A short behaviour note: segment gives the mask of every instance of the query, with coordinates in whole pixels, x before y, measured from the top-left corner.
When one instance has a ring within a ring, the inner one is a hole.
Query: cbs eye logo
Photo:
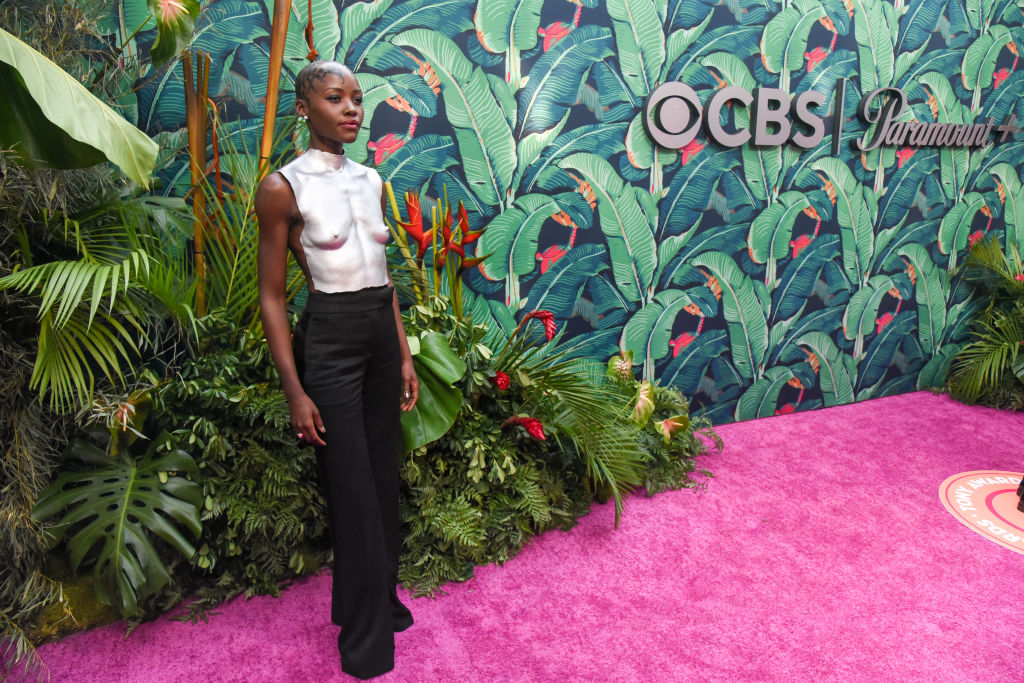
[[[663,148],[680,149],[692,141],[703,126],[712,140],[725,147],[736,147],[752,140],[754,145],[765,146],[779,145],[789,142],[806,149],[816,146],[824,137],[825,127],[823,118],[811,112],[825,102],[825,95],[815,91],[806,91],[792,98],[786,91],[774,88],[759,88],[752,91],[736,86],[729,86],[716,90],[703,108],[697,93],[689,86],[675,80],[661,85],[648,96],[644,108],[643,124],[648,136]],[[736,102],[750,111],[750,130],[727,130],[722,121],[722,108]],[[795,127],[790,120],[790,114],[799,125]]]

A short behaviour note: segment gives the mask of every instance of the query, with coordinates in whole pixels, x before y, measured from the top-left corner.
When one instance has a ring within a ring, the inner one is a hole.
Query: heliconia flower
[[[643,381],[637,389],[636,402],[632,417],[635,422],[641,426],[647,423],[654,410],[655,405],[654,400],[654,385],[649,381]]]
[[[501,426],[516,425],[524,427],[530,436],[538,440],[544,441],[546,439],[541,421],[535,418],[526,416],[513,416],[506,420]]]
[[[559,245],[552,245],[543,251],[536,253],[536,259],[540,261],[540,269],[542,275],[555,263],[568,251]]]
[[[1024,273],[1015,276],[1014,280],[1024,282]]]
[[[667,445],[675,433],[679,431],[684,430],[689,426],[690,421],[688,415],[677,415],[654,423],[658,430],[662,432],[664,441]]]
[[[633,379],[632,366],[633,368],[633,352],[630,350],[609,359],[606,374],[610,377],[621,379]]]
[[[544,310],[535,310],[528,313],[524,317],[523,322],[532,318],[536,318],[542,322],[544,326],[546,338],[550,341],[554,336],[557,331],[557,327],[552,312]]]
[[[411,191],[407,191],[405,197],[406,204],[409,215],[409,222],[396,221],[407,233],[413,237],[419,246],[418,253],[418,258],[422,259],[425,254],[427,248],[431,243],[433,235],[433,229],[428,230],[424,230],[423,225],[423,218],[418,195]]]
[[[492,381],[498,389],[503,391],[508,389],[510,384],[510,377],[505,373],[500,371],[496,371]]]

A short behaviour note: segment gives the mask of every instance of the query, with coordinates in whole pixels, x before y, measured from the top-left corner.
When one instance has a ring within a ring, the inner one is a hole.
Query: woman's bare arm
[[[291,189],[283,177],[276,173],[268,176],[260,183],[255,198],[255,208],[259,225],[258,266],[260,306],[264,332],[288,402],[293,426],[303,439],[317,445],[325,445],[319,434],[325,431],[317,408],[302,387],[297,372],[291,346],[291,336],[286,307],[286,284],[289,229],[300,216]]]

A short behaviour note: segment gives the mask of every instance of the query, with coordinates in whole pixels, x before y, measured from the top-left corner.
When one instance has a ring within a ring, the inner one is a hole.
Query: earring
[[[305,122],[308,122],[308,115],[303,115],[299,118]]]

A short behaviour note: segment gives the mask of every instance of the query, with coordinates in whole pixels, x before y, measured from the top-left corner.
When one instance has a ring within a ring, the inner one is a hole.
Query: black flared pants
[[[302,384],[319,411],[327,432],[321,436],[327,445],[316,449],[319,472],[327,503],[334,553],[332,621],[341,628],[338,644],[344,672],[366,679],[394,668],[394,632],[412,618],[396,596],[399,545],[399,488],[401,356],[392,304],[393,288],[388,286],[350,292],[311,294],[294,333],[293,348]]]

